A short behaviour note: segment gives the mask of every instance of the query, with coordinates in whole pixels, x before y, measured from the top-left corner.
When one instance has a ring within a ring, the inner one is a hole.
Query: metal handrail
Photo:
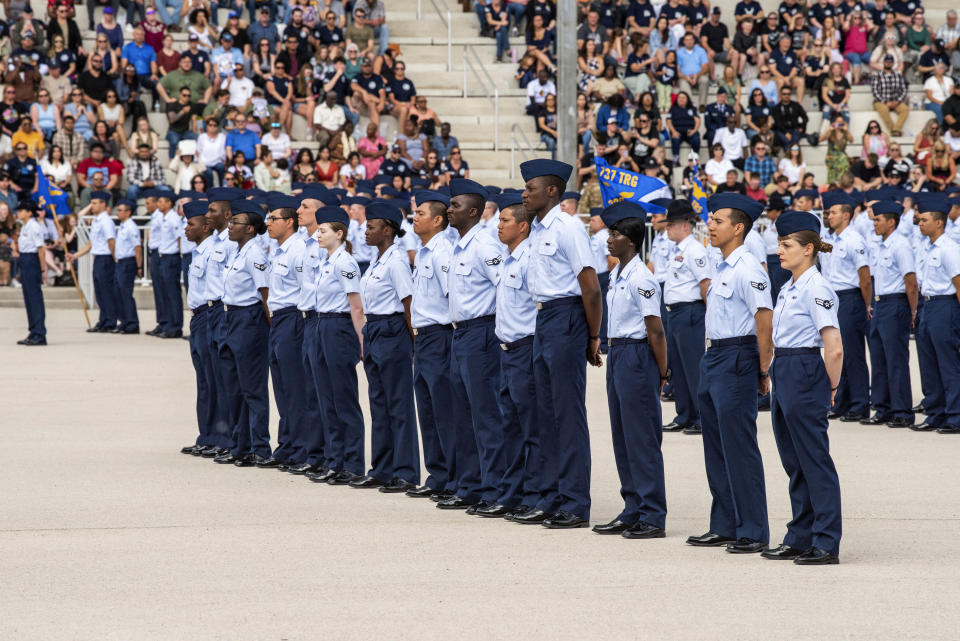
[[[510,165],[510,179],[516,178],[516,168],[518,164],[516,161],[516,153],[518,149],[522,153],[524,162],[535,157],[530,153],[536,150],[530,143],[525,134],[518,124],[514,123],[511,128]],[[520,142],[517,138],[518,134],[524,146],[520,148]]]
[[[447,47],[447,62],[446,71],[452,71],[452,21],[451,12],[447,9],[445,4],[442,11],[435,0],[429,0],[435,12],[446,28],[447,34],[446,49]],[[417,0],[417,9],[416,14],[418,23],[422,18],[422,0]]]
[[[463,98],[468,98],[468,69],[485,92],[493,107],[494,139],[494,151],[499,151],[499,90],[492,78],[487,71],[480,57],[471,45],[465,45],[463,55]]]

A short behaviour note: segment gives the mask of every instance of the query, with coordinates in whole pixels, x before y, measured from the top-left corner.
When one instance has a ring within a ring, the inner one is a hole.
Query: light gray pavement
[[[685,546],[684,537],[706,531],[709,504],[699,436],[664,435],[669,510],[666,540],[634,541],[595,535],[586,530],[556,532],[436,510],[430,501],[316,484],[280,472],[220,466],[177,452],[195,437],[193,373],[185,341],[83,333],[80,311],[54,310],[48,314],[49,348],[22,348],[13,344],[26,334],[23,309],[0,309],[0,355],[3,405],[0,416],[4,461],[0,468],[0,640],[377,639],[616,639],[955,640],[960,638],[960,438],[836,423],[830,427],[832,446],[843,489],[844,533],[839,567],[808,568]],[[603,370],[590,369],[588,395],[593,454],[593,522],[609,520],[621,507],[607,419]],[[767,412],[759,418],[772,536],[778,543],[790,514],[785,475],[780,466]],[[146,311],[143,326],[151,327],[153,313]]]

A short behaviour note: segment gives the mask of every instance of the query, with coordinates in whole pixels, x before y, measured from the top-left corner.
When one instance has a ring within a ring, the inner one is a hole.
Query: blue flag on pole
[[[641,175],[634,172],[617,167],[611,167],[602,157],[595,157],[595,164],[603,201],[604,207],[614,203],[626,200],[641,203],[648,213],[664,213],[666,209],[652,204],[648,201],[658,198],[672,198],[669,186],[663,181],[657,178]]]
[[[693,210],[698,214],[702,221],[707,222],[708,217],[707,200],[707,194],[700,178],[700,172],[699,163],[696,163],[693,170],[692,179],[693,188],[690,200]]]
[[[70,213],[68,202],[68,196],[59,188],[51,184],[39,166],[37,167],[38,175],[38,186],[35,195],[37,203],[41,208],[54,215],[62,216]]]

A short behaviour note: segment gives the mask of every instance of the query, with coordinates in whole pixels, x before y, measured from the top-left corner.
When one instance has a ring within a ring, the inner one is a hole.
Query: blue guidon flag
[[[648,213],[664,213],[666,209],[648,202],[654,199],[661,198],[672,198],[669,186],[663,181],[657,178],[650,177],[617,167],[611,167],[602,157],[595,157],[595,163],[604,207],[625,200],[640,203]]]
[[[707,200],[708,196],[704,188],[700,178],[700,171],[699,162],[696,162],[693,170],[691,182],[693,186],[690,201],[692,207],[704,223],[708,221],[708,217]]]
[[[38,165],[38,184],[37,189],[34,193],[35,199],[39,207],[45,210],[52,215],[65,215],[70,213],[68,202],[68,196],[59,188],[51,184]]]

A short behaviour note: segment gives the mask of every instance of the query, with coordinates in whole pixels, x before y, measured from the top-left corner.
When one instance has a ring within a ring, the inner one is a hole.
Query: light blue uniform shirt
[[[180,218],[175,209],[172,209],[163,215],[163,219],[161,227],[161,239],[159,249],[159,254],[164,255],[179,254]]]
[[[609,253],[607,246],[607,240],[609,236],[609,229],[603,228],[590,237],[590,241],[591,251],[594,257],[594,266],[598,274],[606,273],[610,271],[608,265],[607,257]]]
[[[379,315],[402,313],[404,309],[402,299],[413,295],[413,282],[407,254],[395,243],[372,263],[360,281],[360,291],[365,313]]]
[[[746,235],[744,245],[749,252],[762,264],[766,264],[766,243],[756,228],[751,228],[750,232]]]
[[[116,226],[109,214],[105,212],[101,212],[94,219],[92,223],[90,232],[91,252],[94,256],[103,255],[111,255],[111,253],[108,241],[116,238]]]
[[[115,245],[115,258],[119,260],[134,257],[136,248],[140,245],[141,240],[139,229],[131,217],[119,224],[116,234]]]
[[[415,329],[437,324],[445,325],[450,323],[450,307],[448,297],[448,288],[449,266],[451,262],[452,246],[443,233],[438,233],[419,249],[416,256],[413,279],[414,291],[411,303],[411,322]]]
[[[951,239],[960,244],[960,217],[956,220],[951,220],[948,216],[946,223],[945,232]]]
[[[417,252],[420,248],[422,244],[419,238],[414,232],[413,226],[411,222],[404,218],[401,224],[401,229],[406,232],[402,238],[398,238],[397,241],[405,251],[410,252],[410,251]]]
[[[840,291],[860,287],[860,283],[858,271],[861,267],[869,266],[869,254],[866,242],[860,234],[854,229],[852,225],[848,225],[840,234],[831,234],[828,241],[834,246],[832,252],[819,254],[820,262],[823,276],[835,291]]]
[[[331,255],[321,249],[320,263],[317,269],[315,291],[316,289],[316,310],[321,313],[336,313],[349,312],[350,308],[347,294],[360,293],[360,272],[355,258],[347,251],[345,242]]]
[[[316,310],[316,287],[317,273],[321,262],[327,251],[320,248],[315,238],[306,234],[301,236],[304,243],[304,250],[301,255],[300,264],[300,275],[301,285],[297,303],[298,309],[302,311]]]
[[[795,283],[791,277],[781,288],[773,317],[773,341],[777,348],[824,347],[820,331],[826,327],[839,327],[837,314],[838,302],[837,296],[826,280],[814,266],[806,270]]]
[[[779,237],[776,229],[775,222],[771,222],[764,230],[761,234],[761,238],[763,239],[767,256],[773,255],[777,255]],[[822,229],[821,237],[825,240],[828,240],[828,236],[831,235],[826,226],[824,225]]]
[[[297,306],[300,296],[300,286],[303,270],[303,254],[305,250],[303,239],[299,234],[293,232],[270,256],[270,266],[268,278],[269,293],[268,298],[268,308],[271,313],[289,307]]]
[[[935,296],[951,294],[956,294],[956,289],[952,281],[960,272],[960,245],[944,234],[932,244],[925,258],[922,270],[922,282],[921,293],[925,296]]]
[[[666,280],[663,284],[663,298],[666,305],[678,303],[702,300],[700,288],[700,282],[711,277],[711,266],[707,256],[705,248],[692,234],[679,243],[673,243],[673,248],[670,259]]]
[[[906,292],[904,278],[907,274],[916,272],[914,254],[908,242],[902,235],[891,233],[886,239],[878,243],[872,257],[871,272],[874,278],[874,292],[876,296],[902,293]]]
[[[536,324],[537,308],[529,290],[528,271],[531,248],[529,238],[522,241],[507,257],[503,265],[500,281],[497,287],[495,330],[496,335],[502,342],[513,342],[534,334]]]
[[[212,245],[208,261],[206,277],[206,293],[210,301],[222,299],[224,293],[226,275],[238,250],[237,242],[229,240],[229,234],[228,227],[221,231],[212,233]]]
[[[191,253],[191,263],[188,272],[188,279],[189,287],[187,293],[187,305],[192,310],[206,305],[208,299],[206,288],[206,271],[213,244],[214,235],[210,235],[199,244]]]
[[[192,255],[193,250],[197,247],[197,244],[187,240],[185,233],[186,225],[187,220],[185,216],[180,216],[180,229],[179,233],[180,251],[181,256],[188,255]]]
[[[152,213],[149,225],[148,250],[155,250],[159,249],[162,239],[163,212],[157,209]]]
[[[911,248],[914,254],[915,260],[915,265],[918,288],[922,291],[923,276],[925,261],[929,251],[933,248],[928,238],[922,237],[921,242],[912,244]]]
[[[503,260],[503,256],[488,235],[476,224],[453,247],[448,278],[449,314],[453,323],[496,313],[496,288],[499,281]]]
[[[719,263],[708,290],[705,324],[707,338],[712,340],[757,335],[755,315],[759,308],[772,309],[769,277],[754,256],[742,246],[736,249],[724,260]]]
[[[651,251],[650,262],[652,263],[654,276],[658,283],[663,284],[667,278],[670,258],[675,243],[669,239],[665,230],[656,234],[651,243]]]
[[[355,220],[351,219],[348,229],[348,236],[353,248],[353,255],[357,262],[366,262],[371,263],[376,260],[377,254],[377,248],[366,244],[365,234],[366,228],[366,222],[360,223]]]
[[[542,221],[535,217],[532,223],[530,236],[531,248],[528,271],[531,294],[537,303],[568,297],[582,295],[578,279],[579,274],[586,268],[593,268],[593,258],[588,237],[583,224],[578,217],[572,217],[561,211],[558,204],[548,212]]]
[[[222,299],[225,304],[239,306],[247,306],[261,302],[260,288],[268,287],[268,265],[266,256],[258,243],[253,239],[245,244],[233,257],[225,275],[224,284],[224,291]]]
[[[44,227],[37,218],[31,217],[24,225],[21,230],[18,240],[19,253],[25,253],[36,254],[39,248],[44,246]]]
[[[482,220],[477,224],[481,228],[483,232],[489,235],[503,255],[507,255],[508,251],[506,247],[499,239],[499,232],[498,228],[500,219],[500,213],[498,209],[488,220]]]
[[[649,316],[660,317],[660,290],[653,275],[638,257],[634,257],[621,272],[621,265],[617,265],[611,273],[610,284],[607,294],[608,320],[608,329],[607,333],[610,338],[627,338],[642,339],[647,337],[645,318]]]
[[[857,233],[861,235],[865,242],[869,245],[874,238],[879,238],[876,234],[873,222],[870,218],[866,211],[862,211],[852,220],[851,225]]]

